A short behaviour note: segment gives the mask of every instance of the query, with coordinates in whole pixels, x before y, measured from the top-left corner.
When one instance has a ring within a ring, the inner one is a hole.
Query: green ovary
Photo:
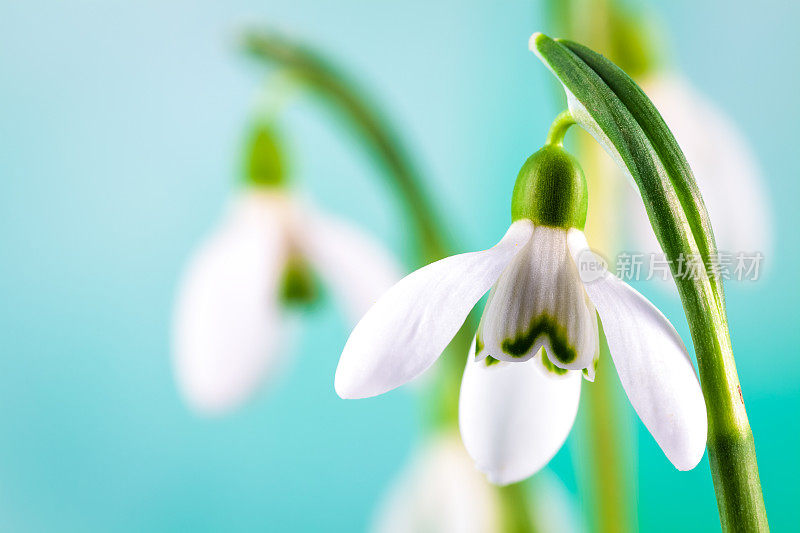
[[[545,336],[549,339],[553,357],[563,364],[571,363],[577,359],[577,350],[569,344],[566,328],[562,327],[555,319],[545,313],[533,318],[527,330],[516,338],[504,340],[501,345],[503,352],[512,357],[522,357],[530,351],[532,347],[540,337]]]

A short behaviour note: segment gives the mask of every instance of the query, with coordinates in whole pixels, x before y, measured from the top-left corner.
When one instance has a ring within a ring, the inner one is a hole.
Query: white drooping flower
[[[599,315],[619,377],[635,410],[671,462],[680,470],[692,469],[704,455],[707,426],[705,404],[692,363],[678,334],[666,318],[643,296],[604,269],[605,265],[589,250],[583,231],[587,203],[586,182],[576,161],[559,146],[549,144],[526,161],[517,179],[512,200],[512,224],[503,239],[491,249],[449,257],[417,270],[393,286],[357,324],[345,346],[336,372],[335,389],[342,398],[361,398],[384,393],[419,376],[436,361],[481,297],[492,288],[462,382],[459,419],[462,437],[468,452],[493,483],[506,484],[525,479],[545,465],[564,443],[573,424],[580,396],[581,372],[592,381],[599,349]]]
[[[480,533],[496,531],[501,519],[495,493],[485,479],[474,467],[455,432],[444,432],[431,439],[421,448],[393,486],[380,506],[372,530],[376,533],[414,533],[422,531],[434,533]]]
[[[498,500],[498,495],[475,468],[471,459],[454,431],[443,431],[425,442],[392,486],[379,507],[376,518],[371,529],[374,533],[492,533],[501,529],[503,509]],[[543,533],[571,533],[583,530],[577,517],[578,513],[563,483],[551,472],[543,470],[534,479],[528,489],[531,507],[515,509],[514,513],[523,513],[527,511],[536,531]]]
[[[693,88],[690,83],[678,74],[663,73],[644,80],[641,86],[656,106],[681,147],[692,170],[713,224],[718,249],[729,254],[760,252],[768,258],[773,245],[768,193],[755,154],[742,133],[730,117],[710,100]],[[661,255],[660,247],[650,225],[637,188],[628,188],[626,198],[627,211],[634,223],[630,224],[632,243],[637,252]]]
[[[195,411],[206,414],[217,414],[231,410],[249,398],[286,356],[288,314],[284,304],[293,297],[298,285],[311,284],[311,271],[318,274],[354,321],[399,277],[400,270],[388,252],[366,233],[350,224],[321,212],[295,197],[281,184],[255,180],[235,198],[220,224],[191,258],[181,281],[174,312],[173,337],[173,360],[178,386],[184,399]],[[269,140],[260,139],[262,145]]]

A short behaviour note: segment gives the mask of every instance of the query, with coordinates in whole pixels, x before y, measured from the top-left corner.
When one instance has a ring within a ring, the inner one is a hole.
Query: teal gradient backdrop
[[[236,51],[237,29],[248,23],[267,23],[309,40],[346,65],[387,108],[431,181],[427,186],[446,214],[453,237],[463,250],[489,246],[509,224],[508,201],[518,167],[539,144],[557,109],[552,79],[526,47],[529,34],[546,28],[541,6],[531,2],[424,1],[136,2],[82,0],[71,2],[0,2],[0,520],[3,531],[354,531],[364,529],[384,488],[407,460],[421,431],[412,389],[405,388],[368,401],[342,401],[332,391],[333,372],[348,328],[333,305],[324,305],[300,322],[285,373],[244,409],[222,420],[194,417],[181,402],[173,383],[169,353],[171,306],[178,278],[189,253],[214,225],[239,176],[242,140],[266,71]],[[751,3],[675,1],[657,8],[671,38],[673,63],[744,126],[762,162],[776,212],[776,248],[767,277],[755,286],[728,288],[733,342],[758,451],[767,507],[774,531],[790,531],[796,524],[800,396],[798,238],[800,184],[797,168],[800,75],[796,68],[798,6],[773,0]],[[298,98],[282,117],[294,178],[324,207],[367,225],[400,254],[409,256],[400,210],[353,136],[313,100]],[[639,520],[642,531],[711,531],[718,526],[707,458],[691,473],[676,472],[638,421]],[[648,292],[688,339],[679,303],[654,290]],[[577,494],[568,446],[555,458],[554,469]]]

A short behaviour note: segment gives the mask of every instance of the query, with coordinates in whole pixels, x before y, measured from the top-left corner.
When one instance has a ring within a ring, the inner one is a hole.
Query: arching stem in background
[[[308,88],[320,96],[348,121],[369,148],[374,157],[383,167],[393,186],[397,187],[413,221],[422,252],[421,263],[428,263],[444,257],[449,249],[443,231],[436,218],[432,207],[421,185],[422,181],[389,124],[352,82],[315,52],[274,33],[266,32],[252,32],[245,35],[244,41],[246,50],[256,57],[281,67]]]
[[[390,125],[354,84],[323,58],[312,51],[277,34],[268,32],[252,32],[245,35],[244,43],[246,50],[256,57],[285,69],[305,86],[317,94],[349,122],[384,169],[386,176],[397,190],[414,225],[416,239],[422,252],[419,263],[426,264],[450,255],[452,251],[434,210],[422,186],[422,181]],[[440,377],[435,389],[433,419],[438,426],[456,428],[458,419],[458,394],[465,361],[464,357],[468,352],[476,326],[475,315],[471,314],[448,348],[440,369]],[[525,496],[525,487],[520,484],[496,489],[501,513],[501,530],[505,533],[531,533],[534,529],[530,516],[530,500]]]
[[[583,444],[583,473],[588,476],[587,489],[591,495],[592,530],[601,533],[623,533],[637,530],[635,466],[631,458],[636,457],[635,433],[626,411],[628,403],[617,376],[604,335],[600,344],[600,360],[595,382],[584,389],[586,409],[582,416]],[[593,247],[608,257],[616,247],[615,236],[619,227],[619,197],[614,193],[616,176],[602,158],[607,157],[591,138],[581,134],[576,149],[586,175],[590,194],[589,211],[585,232]]]

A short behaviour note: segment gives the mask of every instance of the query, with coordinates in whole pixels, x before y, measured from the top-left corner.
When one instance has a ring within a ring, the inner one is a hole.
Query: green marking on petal
[[[544,368],[548,371],[557,375],[561,376],[566,374],[568,370],[559,367],[553,364],[547,355],[547,351],[543,348],[541,351],[541,361]]]
[[[480,354],[483,350],[485,346],[480,335],[480,333],[476,334],[476,356]]]
[[[483,360],[485,365],[486,366],[488,367],[494,365],[500,362],[499,360],[494,358],[490,356],[488,356]]]
[[[280,290],[280,297],[281,301],[288,305],[298,305],[309,304],[315,301],[317,294],[317,285],[312,270],[306,260],[298,254],[291,254],[284,269],[281,281]]]
[[[599,361],[599,357],[595,357],[593,360],[592,367],[593,365],[593,370],[592,374],[596,376]],[[582,372],[585,377],[589,378],[590,374],[589,373],[588,368],[584,368],[583,367]]]
[[[563,364],[571,363],[577,359],[577,350],[569,344],[566,328],[558,323],[556,319],[546,314],[542,314],[533,318],[527,330],[521,335],[513,339],[507,339],[502,342],[501,347],[506,354],[512,357],[521,357],[528,353],[539,337],[545,336],[549,338],[551,348],[556,359]]]

